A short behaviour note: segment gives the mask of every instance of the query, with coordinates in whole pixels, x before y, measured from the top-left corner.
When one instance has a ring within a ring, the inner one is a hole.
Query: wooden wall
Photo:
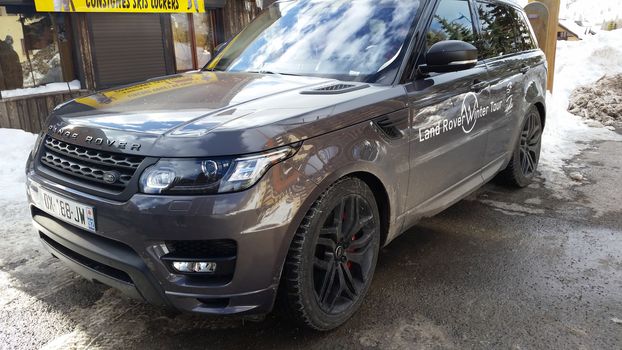
[[[73,93],[64,92],[50,93],[16,97],[4,98],[0,100],[0,128],[9,128],[20,129],[34,133],[41,131],[48,116],[55,106],[70,99],[85,95],[89,91],[83,90],[71,92]]]
[[[85,84],[87,90],[74,91],[72,95],[65,93],[53,93],[11,98],[0,98],[0,128],[11,128],[22,129],[30,132],[37,133],[41,130],[49,114],[55,106],[69,99],[84,95],[95,88],[95,69],[92,58],[93,54],[89,34],[88,36],[89,24],[86,14],[72,14],[72,23],[77,40],[74,41],[81,81]],[[228,40],[238,33],[264,10],[257,7],[255,0],[227,0],[225,7],[216,13],[222,22],[222,40]],[[264,9],[276,0],[263,0]]]
[[[227,0],[226,4],[222,11],[224,32],[224,40],[228,40],[238,33],[259,14],[264,10],[258,8],[255,1],[243,0]],[[263,0],[264,5],[263,9],[265,9],[276,0]],[[250,12],[246,7],[247,1],[249,4]]]

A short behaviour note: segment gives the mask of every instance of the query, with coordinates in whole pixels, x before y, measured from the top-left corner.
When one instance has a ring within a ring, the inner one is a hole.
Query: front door
[[[482,184],[482,179],[479,173],[484,164],[484,155],[486,147],[486,134],[480,126],[481,120],[490,113],[487,69],[484,63],[480,63],[474,68],[462,71],[438,74],[432,73],[428,76],[415,78],[406,88],[410,106],[413,130],[411,144],[411,193],[409,200],[410,215],[407,221],[414,221],[421,215],[427,215],[442,209],[474,188]],[[444,40],[460,40],[476,44],[470,5],[468,0],[439,0],[427,36],[427,42],[423,52],[436,42]],[[425,63],[424,55],[420,55],[417,64]]]

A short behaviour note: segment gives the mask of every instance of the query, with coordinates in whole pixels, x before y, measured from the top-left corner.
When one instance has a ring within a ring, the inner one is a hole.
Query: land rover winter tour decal
[[[419,128],[418,133],[419,142],[423,142],[434,137],[458,128],[461,128],[464,133],[469,134],[474,130],[478,120],[487,116],[491,113],[499,112],[503,109],[505,114],[509,114],[513,108],[512,95],[512,84],[510,83],[507,88],[505,97],[496,101],[492,101],[486,105],[480,105],[477,94],[473,92],[466,93],[462,101],[460,116],[454,119],[444,118],[438,121],[432,126]]]

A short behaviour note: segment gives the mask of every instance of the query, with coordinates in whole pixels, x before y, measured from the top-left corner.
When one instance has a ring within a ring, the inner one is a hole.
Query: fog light
[[[214,273],[216,270],[216,266],[217,266],[215,262],[192,262],[174,261],[172,264],[175,269],[180,272],[185,273]]]

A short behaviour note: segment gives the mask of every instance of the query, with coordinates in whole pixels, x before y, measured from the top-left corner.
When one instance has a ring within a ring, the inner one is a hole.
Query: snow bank
[[[608,32],[601,32],[594,36],[589,36],[585,40],[573,42],[569,41],[559,41],[556,62],[556,72],[554,94],[559,103],[563,103],[567,106],[569,98],[573,90],[579,86],[593,83],[608,73],[610,75],[622,73],[622,29]]]
[[[68,92],[70,87],[72,91],[81,89],[80,81],[74,80],[68,83],[63,82],[61,83],[51,83],[44,85],[36,87],[1,91],[2,98],[16,97],[37,94],[55,92],[61,92],[63,91]]]
[[[564,172],[563,168],[566,162],[577,155],[593,141],[622,141],[622,136],[607,129],[595,122],[591,122],[589,126],[580,117],[573,115],[567,111],[570,96],[573,90],[579,86],[594,83],[606,74],[622,73],[622,29],[610,32],[602,32],[583,41],[573,42],[562,41],[558,42],[555,82],[553,95],[547,96],[547,123],[543,137],[541,161],[540,170],[545,180],[545,185],[560,197],[566,197],[566,190],[574,183]]]
[[[26,198],[25,181],[25,163],[36,139],[36,135],[20,130],[14,129],[0,129],[0,143],[2,143],[0,149],[4,150],[0,154],[0,206],[13,202],[19,203],[24,202]]]
[[[617,122],[622,122],[622,74],[617,74],[613,75],[608,75],[598,80],[595,84],[579,87],[572,94],[570,98],[569,112],[587,119],[592,119],[612,128]]]

